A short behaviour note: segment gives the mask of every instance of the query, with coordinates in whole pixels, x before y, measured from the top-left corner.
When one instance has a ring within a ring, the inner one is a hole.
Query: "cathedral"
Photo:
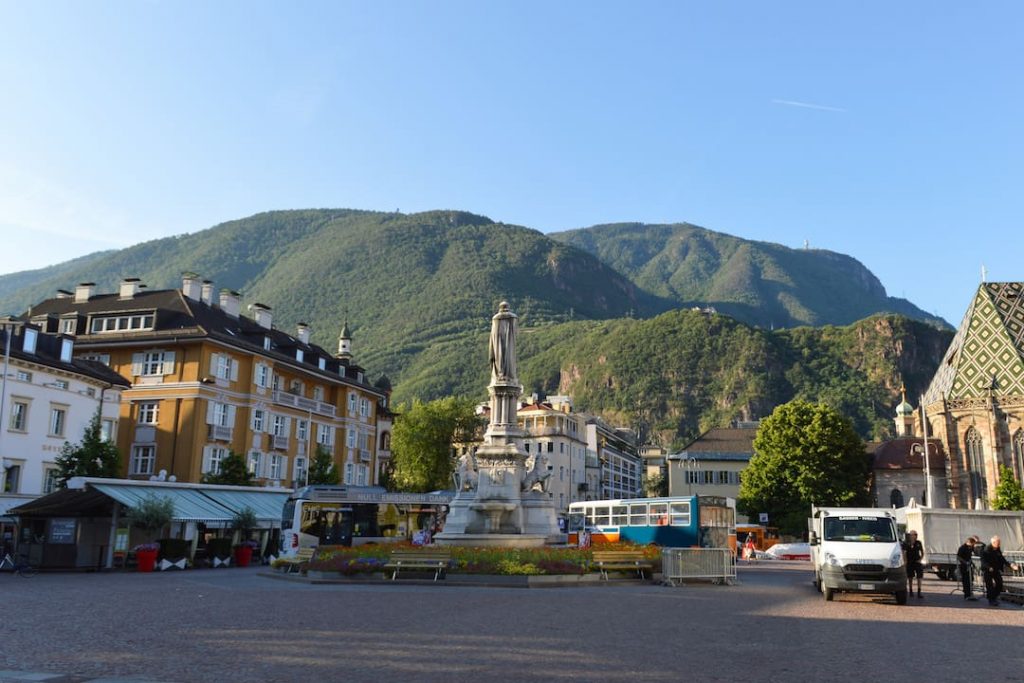
[[[1008,466],[1019,482],[1024,478],[1024,282],[981,283],[921,402],[925,419],[919,409],[905,416],[915,435],[939,442],[946,457],[945,482],[947,498],[951,507],[962,509],[989,509],[999,481],[999,467]]]

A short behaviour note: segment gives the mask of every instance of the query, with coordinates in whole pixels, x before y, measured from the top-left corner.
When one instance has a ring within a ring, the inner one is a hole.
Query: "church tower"
[[[336,357],[341,360],[348,361],[352,359],[351,344],[351,334],[346,320],[343,324],[338,340],[338,351]]]
[[[914,437],[914,409],[909,403],[906,398],[906,391],[905,386],[901,386],[902,402],[896,407],[895,424],[897,437]]]

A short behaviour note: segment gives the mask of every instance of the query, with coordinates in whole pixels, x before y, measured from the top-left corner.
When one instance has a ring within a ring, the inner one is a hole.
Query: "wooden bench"
[[[645,557],[643,551],[604,551],[596,550],[592,552],[593,564],[600,572],[603,579],[608,580],[608,571],[636,571],[641,579],[646,578],[653,573],[653,563]]]
[[[310,561],[315,554],[316,548],[309,547],[299,549],[294,557],[290,558],[282,558],[278,560],[279,566],[285,566],[285,573],[299,572],[302,565]]]
[[[397,550],[391,552],[389,561],[384,567],[385,571],[392,570],[391,580],[395,580],[399,574],[401,570],[419,570],[434,571],[434,581],[444,576],[445,572],[449,565],[451,558],[451,551],[437,549],[421,551]]]

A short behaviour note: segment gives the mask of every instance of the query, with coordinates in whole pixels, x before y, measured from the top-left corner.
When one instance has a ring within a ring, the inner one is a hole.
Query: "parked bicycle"
[[[8,552],[0,562],[0,570],[13,572],[24,578],[29,578],[33,576],[37,573],[37,569],[33,566],[22,560],[17,560]]]

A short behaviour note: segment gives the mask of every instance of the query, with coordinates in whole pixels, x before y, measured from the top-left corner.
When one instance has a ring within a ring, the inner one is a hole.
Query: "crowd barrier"
[[[676,585],[688,579],[707,579],[716,583],[733,584],[736,579],[736,561],[735,554],[727,548],[662,548],[662,573],[665,582],[670,585]]]

